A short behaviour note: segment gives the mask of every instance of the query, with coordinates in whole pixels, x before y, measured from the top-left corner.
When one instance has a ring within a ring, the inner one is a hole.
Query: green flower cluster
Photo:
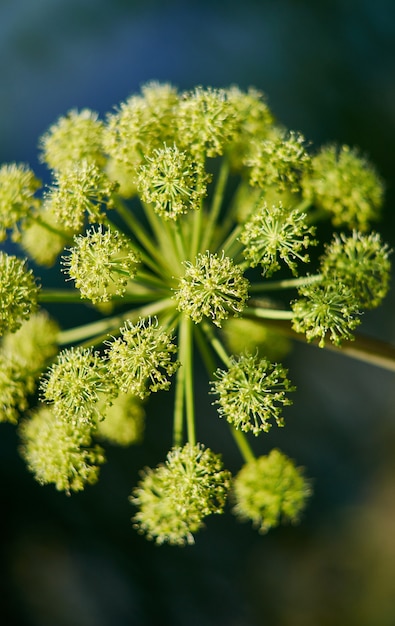
[[[143,443],[145,413],[149,417],[149,395],[174,389],[173,431],[163,435],[168,457],[154,469],[146,468],[131,495],[134,527],[157,543],[191,544],[209,514],[222,513],[229,494],[234,513],[265,532],[282,521],[298,520],[312,488],[300,469],[277,449],[256,459],[248,437],[265,437],[274,423],[282,428],[293,385],[281,361],[292,347],[289,338],[296,331],[320,346],[352,340],[363,310],[379,306],[388,291],[390,278],[389,250],[376,232],[369,232],[370,223],[379,217],[383,191],[381,180],[367,159],[351,148],[324,147],[316,153],[301,134],[278,125],[262,94],[256,90],[198,88],[182,93],[169,84],[149,83],[101,120],[93,110],[73,110],[53,124],[40,140],[40,158],[51,170],[46,189],[26,165],[6,164],[0,168],[0,240],[12,237],[28,260],[0,250],[0,420],[18,424],[22,455],[40,484],[50,483],[69,494],[97,481],[107,446]],[[231,432],[245,464],[233,479],[219,455],[198,441],[204,441],[204,418],[198,415],[194,366],[205,367],[219,416]],[[69,322],[62,331],[44,310],[47,303],[82,304],[87,302],[95,317],[79,326]],[[28,264],[29,259],[39,266],[59,264],[68,284],[56,290],[40,286]],[[320,240],[320,223],[325,218],[341,229],[328,244]]]

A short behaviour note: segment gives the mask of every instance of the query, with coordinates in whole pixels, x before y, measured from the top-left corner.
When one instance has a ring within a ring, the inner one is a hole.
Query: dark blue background
[[[284,429],[271,431],[259,451],[265,452],[276,444],[302,464],[314,479],[315,495],[299,528],[280,528],[263,537],[228,515],[210,519],[193,548],[156,547],[134,533],[129,520],[131,513],[127,498],[140,467],[161,461],[170,442],[162,438],[171,417],[163,411],[163,394],[150,404],[146,446],[108,453],[109,459],[98,485],[70,498],[35,484],[16,452],[17,442],[13,426],[1,426],[0,449],[3,583],[0,622],[6,626],[332,626],[392,626],[395,622],[395,466],[394,374],[301,344],[286,363],[299,390]],[[37,139],[57,117],[71,108],[89,107],[103,114],[149,80],[170,81],[183,90],[199,84],[207,86],[252,85],[266,92],[273,111],[290,129],[299,130],[316,144],[331,141],[359,146],[375,162],[387,185],[387,199],[381,233],[394,246],[395,50],[395,17],[393,0],[335,0],[219,1],[33,0],[0,0],[0,161],[28,161],[44,178],[47,172],[37,163]],[[363,331],[374,336],[395,340],[393,291],[382,310],[364,316]],[[236,470],[239,460],[224,432],[227,428],[213,417],[204,436],[225,451],[227,465]],[[212,409],[202,380],[200,412],[210,417]]]

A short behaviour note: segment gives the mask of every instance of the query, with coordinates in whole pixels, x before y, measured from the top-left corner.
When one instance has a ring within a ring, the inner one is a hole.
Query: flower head
[[[80,291],[82,297],[90,299],[94,303],[110,301],[114,295],[124,295],[128,282],[135,276],[140,257],[132,248],[129,239],[118,231],[109,229],[105,231],[100,224],[96,229],[92,228],[86,232],[85,236],[80,235],[75,238],[75,246],[69,250],[69,256],[61,258],[66,272],[75,281],[75,285]]]
[[[76,230],[70,228],[66,228],[60,223],[51,207],[48,197],[39,209],[35,214],[35,219],[29,221],[24,225],[20,235],[19,243],[21,247],[25,252],[36,264],[50,267],[54,264],[58,257],[72,237]]]
[[[230,157],[232,166],[240,170],[250,155],[251,144],[257,141],[268,139],[273,127],[274,118],[266,102],[263,94],[255,89],[251,88],[245,93],[236,86],[233,86],[226,91],[228,100],[233,111],[236,121],[233,136],[227,151]]]
[[[95,164],[85,160],[78,162],[66,169],[55,173],[55,183],[46,198],[50,203],[51,209],[62,227],[66,229],[71,229],[78,232],[84,224],[86,214],[90,222],[100,222],[105,217],[105,210],[113,208],[113,194],[117,187],[116,183],[111,182],[103,171]]]
[[[107,372],[104,360],[100,357],[99,353],[90,348],[77,347],[63,350],[58,356],[56,361],[42,378],[41,383],[42,396],[43,400],[53,405],[53,409],[56,415],[76,426],[80,424],[95,424],[97,420],[102,418],[102,414],[98,404],[102,394],[111,394],[112,388]]]
[[[0,422],[8,422],[16,424],[19,418],[20,413],[28,407],[28,395],[34,392],[34,378],[27,369],[24,362],[15,355],[11,356],[1,351],[0,356]]]
[[[59,118],[40,139],[41,159],[53,170],[63,170],[68,169],[76,163],[84,160],[90,163],[104,164],[104,157],[102,147],[102,134],[103,124],[96,113],[88,109],[84,109],[80,111],[72,110],[65,116]]]
[[[129,187],[133,182],[137,182],[137,169],[144,160],[144,156],[150,155],[154,150],[163,146],[163,142],[174,142],[176,118],[174,112],[178,102],[178,93],[170,84],[149,83],[143,87],[141,95],[133,95],[120,105],[116,112],[108,116],[103,136],[103,146],[113,163],[111,167],[116,177],[117,170],[123,171],[123,176],[129,175],[130,180]]]
[[[179,367],[179,362],[172,359],[172,355],[178,350],[172,341],[172,337],[159,325],[157,321],[140,319],[136,325],[128,320],[120,330],[121,336],[107,343],[108,369],[110,374],[117,382],[119,389],[122,393],[133,394],[143,399],[151,392],[156,392],[160,390],[167,390],[170,386],[170,378]]]
[[[303,195],[331,215],[334,225],[366,230],[370,222],[378,217],[383,198],[383,184],[375,170],[369,162],[356,151],[346,146],[339,148],[332,146],[323,148],[312,160],[312,167],[303,180]]]
[[[201,161],[195,161],[191,155],[186,152],[179,150],[176,146],[170,147],[164,146],[163,148],[154,150],[152,156],[146,158],[146,163],[139,168],[138,186],[143,201],[153,204],[155,212],[166,219],[176,219],[182,214],[191,209],[199,209],[202,200],[206,193],[206,184],[208,177],[205,173]]]
[[[343,340],[353,340],[352,331],[360,324],[359,311],[360,303],[358,298],[353,290],[333,276],[330,282],[317,283],[300,288],[299,293],[302,297],[292,303],[292,308],[294,312],[293,327],[296,332],[304,332],[308,341],[319,340],[319,346],[324,347],[327,335],[335,345],[340,345]]]
[[[35,192],[40,188],[41,183],[35,176],[31,169],[25,165],[12,163],[13,164],[6,164],[0,167],[0,240],[5,239],[7,229],[12,228],[16,238],[18,237],[17,222],[29,216],[32,209],[38,206],[39,202],[34,196]]]
[[[129,500],[140,509],[133,518],[136,527],[159,544],[166,542],[175,545],[194,544],[193,534],[203,527],[205,517],[214,513],[222,513],[230,482],[230,472],[224,470],[220,456],[199,444],[194,446],[187,444],[182,448],[178,447],[169,452],[166,462],[153,469],[146,469],[142,474],[142,479]]]
[[[145,413],[141,403],[135,395],[122,393],[112,400],[111,405],[107,406],[108,402],[104,398],[103,420],[98,422],[96,434],[100,439],[106,440],[113,444],[121,446],[128,446],[132,444],[140,443],[143,436],[145,417]]]
[[[236,122],[235,110],[228,98],[226,90],[218,89],[205,89],[198,87],[194,91],[184,94],[180,100],[177,112],[178,142],[182,148],[187,148],[196,159],[204,159],[204,156],[213,157],[223,154],[225,148],[231,141],[234,135]]]
[[[14,332],[30,317],[31,313],[35,311],[37,307],[37,301],[39,288],[36,284],[32,271],[26,269],[25,264],[23,260],[0,251],[0,336],[7,332]]]
[[[228,318],[229,314],[238,315],[244,309],[248,296],[248,280],[244,277],[241,269],[231,259],[223,254],[219,256],[208,251],[204,254],[199,254],[193,265],[190,261],[185,262],[186,270],[175,295],[179,310],[184,312],[196,323],[201,322],[204,316],[210,318],[216,326],[221,326],[221,321]]]
[[[306,224],[306,214],[302,213],[297,209],[286,209],[281,203],[277,206],[270,207],[265,203],[251,214],[245,225],[241,236],[241,240],[245,247],[244,254],[252,267],[260,263],[263,269],[263,275],[269,276],[280,268],[279,258],[286,263],[294,275],[298,275],[297,260],[305,263],[309,261],[309,256],[301,252],[310,245],[316,243],[311,237],[315,230]]]
[[[55,356],[58,347],[57,340],[60,330],[58,325],[54,319],[51,319],[45,311],[41,310],[33,314],[29,320],[25,321],[17,331],[13,333],[8,333],[3,336],[1,348],[3,353],[7,355],[11,358],[17,358],[20,363],[22,363],[27,372],[34,376],[38,375],[46,364],[48,360]]]
[[[355,292],[362,308],[373,308],[379,305],[388,292],[389,286],[391,265],[389,259],[389,249],[387,245],[383,244],[378,233],[372,233],[366,236],[354,230],[350,237],[343,234],[335,235],[330,245],[326,247],[325,255],[321,258],[321,270],[324,276],[330,276],[334,274],[345,284]]]
[[[266,359],[259,359],[256,355],[242,354],[238,358],[232,357],[228,370],[218,369],[215,373],[217,380],[212,383],[212,392],[220,397],[213,403],[219,405],[218,411],[220,416],[225,418],[238,429],[258,435],[262,431],[267,432],[272,426],[270,420],[274,419],[278,426],[284,426],[284,421],[281,415],[282,407],[291,404],[291,400],[287,397],[287,392],[295,391],[287,377],[287,371],[280,365],[271,363]]]
[[[280,191],[300,192],[300,180],[310,165],[310,157],[305,148],[305,139],[301,134],[292,132],[287,134],[282,131],[278,131],[273,138],[255,142],[251,149],[251,154],[245,163],[250,168],[250,183],[264,189],[273,185]]]
[[[235,503],[233,511],[241,520],[251,520],[254,526],[263,534],[281,522],[297,522],[312,491],[308,481],[304,478],[302,469],[295,466],[293,462],[278,450],[274,449],[266,456],[262,456],[245,464],[234,479],[232,496]]]
[[[100,466],[105,460],[104,453],[101,447],[92,444],[89,430],[84,431],[80,429],[76,430],[71,423],[58,418],[51,407],[43,406],[33,414],[31,418],[22,422],[19,431],[22,443],[20,450],[30,470],[41,484],[54,484],[57,490],[64,491],[68,494],[83,490],[86,484],[93,484],[97,482]]]

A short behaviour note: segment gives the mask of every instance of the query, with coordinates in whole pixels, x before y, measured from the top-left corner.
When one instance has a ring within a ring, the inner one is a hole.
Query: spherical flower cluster
[[[64,170],[55,173],[55,184],[47,196],[46,201],[50,203],[50,207],[59,222],[64,228],[79,231],[84,223],[86,214],[90,222],[101,222],[105,216],[105,209],[113,209],[113,194],[117,187],[116,183],[112,183],[104,172],[95,164],[85,160],[77,163]]]
[[[123,393],[131,393],[143,399],[152,392],[170,389],[170,377],[175,373],[179,366],[179,362],[172,360],[172,355],[178,350],[172,341],[172,336],[161,327],[157,321],[141,319],[136,325],[128,320],[120,330],[121,336],[107,343],[108,370],[110,374],[117,383],[119,390]]]
[[[99,407],[100,394],[109,394],[109,399],[113,390],[104,361],[97,352],[90,348],[77,347],[63,350],[58,356],[56,361],[42,378],[41,383],[42,399],[46,402],[52,404],[55,415],[73,424],[78,425],[82,423],[93,424],[102,417]]]
[[[280,522],[297,522],[312,491],[309,482],[304,478],[302,469],[295,466],[293,462],[278,450],[274,449],[266,456],[262,456],[247,463],[242,468],[234,479],[232,493],[235,504],[233,511],[242,521],[251,520],[253,524],[262,533],[266,533],[270,528],[278,526]]]
[[[113,444],[121,446],[140,443],[143,437],[145,417],[145,413],[141,403],[134,395],[121,393],[116,398],[112,400],[111,405],[107,406],[106,399],[103,399],[103,413],[104,419],[98,422],[97,427],[96,435],[101,438]]]
[[[37,301],[39,289],[35,281],[32,271],[27,269],[23,260],[0,251],[0,336],[7,332],[15,332],[30,315],[37,309]]]
[[[296,332],[305,333],[308,341],[319,340],[319,347],[324,347],[327,335],[335,345],[339,346],[343,340],[350,340],[354,338],[352,332],[360,323],[360,303],[354,291],[340,281],[336,281],[336,277],[332,277],[332,281],[304,286],[299,289],[300,298],[292,303],[292,308],[294,313],[293,322],[293,327]]]
[[[292,401],[287,397],[288,392],[295,391],[287,377],[287,371],[280,364],[272,364],[266,359],[259,359],[256,355],[242,354],[238,358],[232,357],[228,370],[218,369],[215,374],[218,379],[212,383],[212,392],[220,397],[213,403],[219,405],[218,411],[220,416],[225,418],[238,429],[246,432],[250,431],[255,435],[268,431],[272,425],[270,420],[274,419],[278,426],[283,426],[284,422],[281,412],[283,406],[290,405]]]
[[[165,464],[161,464],[154,469],[146,469],[139,484],[132,494],[131,501],[139,510],[133,519],[137,528],[159,544],[166,542],[175,545],[194,544],[193,534],[203,527],[205,517],[214,513],[222,513],[225,503],[230,481],[230,473],[223,468],[221,457],[198,443],[195,447],[187,443],[183,448],[177,447],[170,451]]]
[[[251,151],[251,156],[247,159],[246,164],[250,168],[250,183],[264,189],[274,185],[278,191],[300,192],[301,178],[310,167],[310,157],[305,148],[305,139],[301,134],[292,132],[288,134],[278,131],[273,138],[258,142],[253,145]]]
[[[18,422],[20,413],[27,409],[28,405],[28,395],[34,392],[34,377],[27,371],[23,362],[19,360],[17,356],[12,356],[0,351],[0,422],[9,422],[15,424]]]
[[[64,491],[68,494],[83,490],[87,484],[97,483],[100,465],[105,461],[104,453],[101,447],[92,443],[89,429],[75,429],[72,423],[58,418],[51,407],[43,406],[21,424],[19,431],[22,443],[20,450],[30,470],[41,484],[54,484],[57,490]]]
[[[60,330],[56,321],[50,318],[46,311],[41,310],[31,316],[29,320],[25,321],[17,331],[13,333],[8,333],[3,336],[1,347],[2,352],[12,358],[16,358],[31,375],[36,376],[40,374],[43,368],[50,359],[54,357],[58,349],[58,345],[57,341]]]
[[[172,142],[174,138],[174,127],[175,119],[174,110],[178,102],[178,93],[171,85],[165,84],[150,83],[143,88],[142,95],[132,96],[122,103],[116,112],[108,116],[106,125],[103,135],[103,146],[106,153],[111,157],[110,164],[111,176],[118,180],[119,173],[123,179],[130,178],[130,183],[125,181],[123,187],[133,188],[133,179],[137,182],[137,169],[144,160],[144,155],[150,155],[154,149],[161,148],[166,141]]]
[[[31,169],[24,165],[12,163],[13,164],[6,164],[0,167],[0,240],[6,239],[6,229],[13,229],[14,238],[18,238],[18,222],[28,217],[32,210],[38,206],[38,199],[34,197],[35,192],[40,188],[41,183],[35,176]]]
[[[102,149],[102,138],[103,124],[96,113],[88,109],[84,109],[80,111],[72,110],[65,116],[59,118],[40,139],[41,160],[54,170],[63,170],[68,169],[76,163],[83,161],[100,165],[104,164],[104,157]]]
[[[224,255],[218,256],[207,251],[204,255],[199,253],[194,264],[189,261],[185,262],[186,269],[184,277],[180,280],[180,285],[175,295],[179,310],[184,312],[196,323],[201,322],[204,316],[210,318],[214,324],[220,327],[222,321],[228,318],[229,314],[237,315],[243,311],[248,297],[248,282],[239,266],[234,263],[232,259]]]
[[[60,224],[54,212],[51,208],[49,201],[46,201],[35,213],[34,218],[26,224],[21,232],[19,243],[24,252],[38,265],[51,266],[54,264],[58,256],[70,241],[75,231]]]
[[[242,168],[244,163],[250,155],[251,144],[258,140],[259,141],[268,139],[273,127],[274,119],[269,107],[266,102],[263,94],[255,89],[251,88],[246,92],[241,91],[238,87],[232,86],[227,91],[227,98],[230,103],[237,121],[235,127],[230,144],[226,151],[230,158],[233,166],[237,168]]]
[[[170,147],[164,146],[164,148],[154,150],[153,155],[146,158],[146,163],[139,168],[138,186],[143,202],[152,203],[156,213],[166,219],[176,220],[182,214],[192,209],[199,209],[203,198],[206,194],[208,176],[204,171],[202,162],[194,160],[191,154],[179,150],[176,146]]]
[[[339,148],[335,146],[329,146],[322,149],[312,160],[312,167],[303,180],[303,196],[318,207],[326,211],[331,215],[334,225],[366,230],[370,222],[378,218],[383,196],[383,184],[375,170],[369,162],[356,151],[346,146]]]
[[[75,281],[75,285],[80,291],[82,298],[90,299],[93,303],[108,302],[115,295],[120,296],[125,293],[128,282],[135,276],[140,259],[138,255],[132,248],[129,239],[116,230],[104,230],[100,224],[96,229],[92,228],[86,232],[85,236],[75,236],[75,246],[69,250],[70,255],[62,258],[66,273]]]
[[[379,233],[372,233],[366,236],[354,230],[350,237],[343,234],[335,235],[330,245],[326,247],[326,251],[321,261],[321,272],[326,276],[334,275],[346,285],[353,290],[362,308],[373,308],[379,305],[388,292],[389,286],[391,265],[389,259],[389,247],[382,242]]]
[[[296,260],[306,263],[310,260],[308,254],[302,254],[302,250],[315,242],[311,237],[315,230],[306,224],[306,214],[301,212],[297,209],[286,209],[281,203],[277,206],[270,207],[265,203],[251,214],[245,225],[241,236],[241,240],[245,247],[244,254],[249,263],[253,267],[261,263],[264,275],[268,277],[281,267],[279,262],[279,258],[286,263],[294,275],[298,275],[298,268]]]
[[[231,141],[234,135],[237,120],[234,107],[228,98],[226,89],[203,89],[199,87],[180,100],[177,112],[178,135],[181,147],[188,149],[195,158],[199,159],[205,154],[209,157],[215,157],[223,154],[225,148]]]

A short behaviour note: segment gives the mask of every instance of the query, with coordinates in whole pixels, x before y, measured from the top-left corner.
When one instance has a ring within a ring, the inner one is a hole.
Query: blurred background
[[[7,626],[391,626],[395,624],[395,415],[394,374],[315,347],[298,344],[286,362],[298,390],[293,407],[287,413],[287,428],[268,433],[259,454],[277,446],[306,468],[316,491],[299,527],[281,527],[262,537],[228,513],[209,520],[193,548],[156,547],[136,534],[130,523],[131,509],[127,498],[142,466],[162,461],[170,443],[161,438],[163,422],[170,419],[163,407],[163,394],[151,403],[145,445],[127,450],[108,449],[108,460],[98,485],[70,498],[36,484],[17,454],[18,443],[13,426],[0,426],[1,562],[0,624]],[[242,89],[252,85],[266,93],[273,112],[288,128],[300,131],[315,144],[335,141],[359,147],[375,164],[388,186],[384,219],[378,228],[390,245],[395,246],[394,187],[395,115],[395,8],[392,0],[251,0],[222,2],[214,0],[0,0],[0,161],[27,162],[45,179],[46,173],[37,161],[37,139],[53,121],[72,108],[90,107],[103,115],[149,80],[169,81],[184,90],[197,85],[220,87],[238,84]],[[395,341],[393,288],[381,310],[364,315],[362,331],[374,337]],[[222,441],[223,423],[208,434],[225,452],[226,465],[236,470],[240,461],[230,441]],[[203,381],[201,412],[213,411]]]

